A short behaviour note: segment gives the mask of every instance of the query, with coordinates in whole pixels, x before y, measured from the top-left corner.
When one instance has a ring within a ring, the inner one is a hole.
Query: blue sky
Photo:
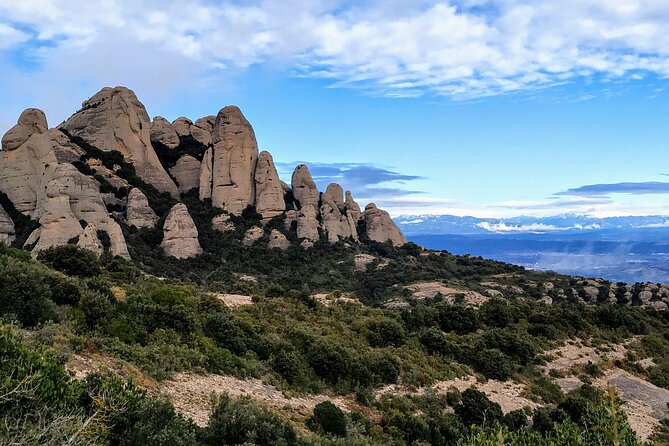
[[[322,188],[330,181],[340,182],[364,202],[374,201],[395,214],[447,213],[491,217],[575,213],[599,216],[669,214],[669,94],[667,77],[669,73],[669,3],[664,0],[577,0],[341,1],[333,0],[235,1],[136,1],[0,0],[0,133],[11,127],[22,109],[32,106],[44,109],[53,127],[76,110],[82,101],[106,85],[125,85],[135,90],[151,115],[198,117],[214,113],[227,104],[239,105],[255,128],[260,148],[271,151],[284,179],[297,162],[307,162]]]

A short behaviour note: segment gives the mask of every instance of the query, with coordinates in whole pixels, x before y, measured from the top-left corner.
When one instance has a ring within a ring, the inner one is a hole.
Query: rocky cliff
[[[130,259],[127,238],[140,231],[161,231],[163,239],[158,245],[165,254],[179,258],[195,257],[205,251],[198,240],[198,219],[193,219],[182,199],[194,193],[203,206],[219,210],[205,224],[223,233],[235,229],[234,222],[247,211],[254,212],[261,219],[250,235],[247,230],[243,244],[251,245],[262,239],[269,249],[288,249],[292,244],[307,249],[319,241],[356,243],[368,240],[399,246],[407,241],[387,213],[370,203],[362,213],[351,192],[334,183],[323,192],[319,191],[306,165],[296,166],[289,186],[280,179],[271,154],[259,151],[254,129],[238,107],[226,106],[215,116],[211,115],[192,121],[184,116],[171,122],[160,116],[150,119],[145,107],[131,90],[123,87],[106,87],[84,102],[82,108],[57,128],[49,129],[45,113],[33,108],[23,111],[15,125],[3,136],[0,157],[0,191],[4,196],[0,213],[0,241],[30,248],[34,254],[51,246],[75,243],[100,255],[105,252]],[[283,220],[283,224],[271,224],[268,229],[262,228],[275,219]],[[26,225],[26,220],[31,222],[30,231],[15,226]],[[25,215],[16,222],[9,215]]]

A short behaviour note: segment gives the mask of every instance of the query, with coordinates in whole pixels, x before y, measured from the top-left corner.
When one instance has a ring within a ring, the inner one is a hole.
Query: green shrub
[[[259,446],[287,446],[299,444],[295,430],[286,422],[270,411],[255,404],[247,397],[233,399],[227,395],[222,395],[214,406],[208,425],[204,430],[201,443],[205,446],[234,445],[251,444]]]
[[[72,276],[87,277],[92,277],[100,274],[100,262],[96,255],[91,251],[80,248],[77,245],[69,245],[55,246],[42,251],[38,255],[38,259],[56,270]]]
[[[49,284],[51,280],[47,272],[35,264],[0,255],[0,315],[7,317],[13,317],[26,326],[34,326],[55,316],[54,305],[51,300],[52,294]]]
[[[461,402],[454,408],[455,412],[466,426],[476,425],[480,426],[493,425],[502,420],[503,414],[500,405],[489,400],[487,396],[482,392],[473,388],[470,388],[461,393]]]
[[[347,433],[347,421],[345,413],[343,411],[330,401],[325,401],[316,405],[312,416],[309,421],[309,425],[313,430],[320,431],[340,437],[346,437]]]

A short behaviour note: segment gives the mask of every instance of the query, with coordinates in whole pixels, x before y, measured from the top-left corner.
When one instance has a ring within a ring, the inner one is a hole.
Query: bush
[[[325,401],[315,406],[313,414],[309,421],[309,425],[311,429],[342,437],[346,437],[347,433],[347,422],[345,413],[330,401]]]
[[[368,333],[367,338],[370,345],[373,347],[398,346],[405,342],[406,332],[404,326],[396,320],[390,319],[381,319],[379,320],[373,320],[368,323]]]
[[[290,446],[298,443],[297,434],[289,424],[268,410],[257,405],[247,397],[233,399],[227,395],[222,395],[215,405],[207,427],[204,431],[202,444],[206,446],[233,445],[251,444],[259,446]]]
[[[112,415],[110,422],[112,426],[110,438],[110,443],[119,446],[193,446],[197,445],[196,435],[197,429],[195,425],[176,413],[171,403],[152,398],[144,400],[139,407],[128,410],[117,412]]]
[[[473,388],[470,388],[461,393],[461,402],[454,408],[455,412],[466,426],[477,425],[479,426],[492,425],[502,420],[503,414],[500,405],[489,400],[487,396],[482,392]]]
[[[55,317],[54,305],[50,300],[52,293],[48,285],[49,279],[48,273],[38,266],[29,262],[24,262],[10,257],[0,256],[0,315],[13,317],[26,326],[33,326]]]
[[[53,268],[68,275],[83,277],[92,277],[100,274],[100,264],[99,260],[95,254],[88,250],[82,249],[75,245],[67,245],[51,247],[40,252],[38,256],[39,260]]]

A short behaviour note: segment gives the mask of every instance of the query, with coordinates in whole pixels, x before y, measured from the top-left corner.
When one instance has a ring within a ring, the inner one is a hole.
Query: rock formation
[[[270,233],[268,245],[270,249],[276,248],[282,250],[288,249],[290,245],[290,241],[286,237],[286,236],[276,229],[273,229]]]
[[[366,234],[370,239],[378,242],[382,242],[390,241],[395,247],[406,243],[406,239],[402,233],[392,220],[388,212],[378,209],[374,203],[371,203],[366,206],[363,214],[363,218],[365,222]]]
[[[127,199],[126,212],[126,221],[129,226],[134,226],[138,228],[154,228],[158,220],[158,218],[150,206],[147,198],[141,190],[137,188],[130,189]]]
[[[230,215],[226,214],[222,214],[215,216],[212,220],[212,226],[214,230],[221,232],[225,232],[230,231],[235,229],[234,224],[230,220]]]
[[[52,141],[55,156],[59,163],[72,163],[80,160],[81,156],[85,154],[85,151],[80,147],[72,142],[69,137],[59,130],[57,129],[49,129],[49,135]]]
[[[193,220],[188,211],[187,207],[182,203],[178,203],[172,207],[165,221],[163,229],[164,234],[161,246],[166,255],[172,256],[181,259],[195,257],[203,252],[198,239],[198,231]]]
[[[201,165],[199,176],[199,193],[200,201],[212,197],[213,169],[213,148],[208,148],[205,153]]]
[[[178,184],[178,189],[180,193],[185,193],[195,188],[199,188],[200,180],[201,162],[189,155],[185,155],[178,160],[174,166],[170,169],[170,173],[175,179]]]
[[[171,123],[157,115],[151,123],[144,107],[129,89],[118,87],[105,88],[84,103],[82,108],[57,129],[49,129],[45,114],[37,109],[28,109],[21,114],[16,125],[3,136],[0,157],[0,191],[5,193],[16,209],[40,224],[25,244],[34,247],[34,254],[51,246],[73,242],[100,255],[107,247],[111,254],[130,259],[120,222],[137,227],[155,227],[159,219],[150,206],[141,186],[120,161],[112,166],[104,155],[92,156],[86,145],[71,136],[78,137],[102,151],[119,151],[127,163],[132,163],[139,179],[175,196],[197,188],[201,200],[211,199],[211,204],[227,212],[212,218],[212,228],[221,232],[235,230],[231,217],[252,206],[264,223],[277,216],[285,217],[282,231],[295,231],[301,246],[308,248],[320,239],[321,231],[330,243],[359,239],[358,227],[371,239],[398,245],[406,241],[387,213],[370,203],[363,214],[349,191],[344,192],[340,185],[332,183],[320,194],[306,164],[295,167],[290,187],[279,178],[272,156],[267,152],[259,152],[253,129],[239,109],[233,106],[224,107],[216,116],[206,116],[194,122],[187,118],[179,118]],[[197,229],[185,206],[177,203],[165,220],[162,247],[168,255],[185,258],[201,254]],[[0,242],[11,242],[19,230],[4,210],[0,207]],[[291,242],[279,229],[273,229],[269,236],[269,248],[286,249]],[[256,226],[245,233],[244,244],[251,245],[264,235],[264,228]],[[174,152],[160,151],[165,166],[171,166],[169,176],[150,141],[162,143]],[[191,139],[187,153],[178,148],[185,139]],[[198,140],[204,147],[191,143]]]
[[[316,209],[311,205],[306,205],[301,208],[297,216],[297,237],[305,239],[314,242],[319,240],[318,226],[317,213]]]
[[[79,239],[77,245],[81,248],[86,249],[93,252],[99,256],[103,254],[104,248],[102,244],[97,235],[97,227],[93,224],[87,225],[79,236]]]
[[[30,238],[28,244],[37,243],[34,252],[53,246],[64,244],[70,240],[80,236],[83,231],[80,220],[108,233],[111,241],[110,251],[112,255],[117,255],[126,259],[130,259],[126,243],[119,226],[109,215],[99,190],[99,184],[96,180],[81,173],[71,164],[56,164],[48,167],[44,175],[46,185],[45,192],[38,201],[33,217],[39,221],[40,226]]]
[[[173,149],[179,146],[180,142],[179,135],[170,122],[166,119],[160,116],[155,116],[152,122],[150,130],[150,137],[151,141],[156,141],[161,143],[167,147]]]
[[[0,188],[12,202],[17,210],[27,215],[31,215],[36,208],[38,197],[44,193],[44,175],[47,165],[52,165],[58,163],[56,158],[48,131],[48,125],[45,115],[41,110],[33,109],[27,109],[20,116],[16,125],[9,130],[2,138],[2,152],[0,156]]]
[[[110,88],[106,87],[91,98],[83,103],[82,108],[65,122],[61,127],[72,135],[80,137],[93,146],[104,151],[118,151],[123,155],[126,161],[133,164],[138,175],[146,182],[153,185],[160,191],[167,192],[176,197],[178,194],[176,186],[162,166],[150,142],[150,135],[151,123],[145,108],[132,91],[123,87]]]
[[[11,245],[15,238],[15,226],[9,215],[7,213],[0,205],[0,241],[6,245]]]
[[[246,231],[244,235],[243,242],[243,246],[251,246],[259,239],[264,235],[264,230],[258,226],[254,226]]]
[[[216,116],[212,115],[197,119],[190,129],[191,131],[191,136],[196,140],[206,146],[212,145],[212,136],[215,124]]]
[[[300,208],[311,206],[315,209],[319,209],[320,194],[307,166],[303,164],[296,167],[293,173],[291,182],[294,199],[299,203]]]
[[[286,208],[283,189],[271,155],[267,152],[263,150],[259,155],[255,171],[255,207],[257,212],[265,219],[270,219],[283,213]]]
[[[180,117],[172,122],[171,126],[177,134],[178,136],[183,137],[191,135],[191,126],[193,125],[192,121],[188,118],[184,117]]]
[[[327,187],[325,191],[322,196],[322,201],[329,203],[333,207],[335,207],[341,211],[343,211],[345,206],[343,198],[344,194],[342,187],[336,183],[330,183]]]
[[[258,149],[254,131],[249,123],[238,108],[234,106],[227,106],[220,111],[216,119],[213,136],[214,149],[213,154],[212,185],[211,199],[213,205],[223,209],[235,215],[239,215],[248,205],[254,205],[255,199],[255,184],[254,175],[258,154]]]

